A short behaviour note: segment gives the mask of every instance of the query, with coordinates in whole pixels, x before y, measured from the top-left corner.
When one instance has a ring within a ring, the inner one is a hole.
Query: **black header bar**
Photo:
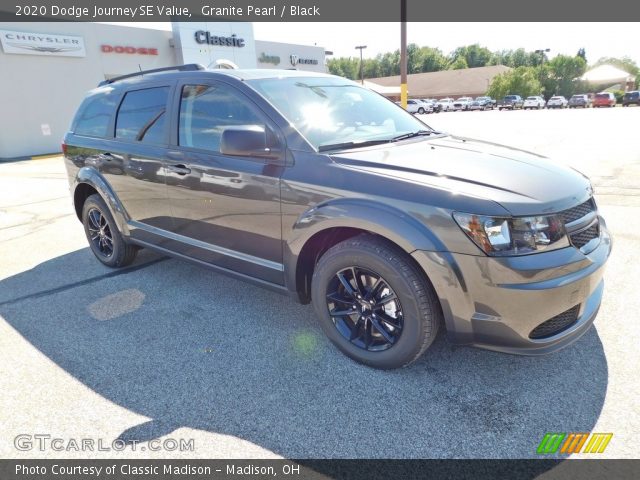
[[[382,2],[331,0],[224,0],[220,1],[196,0],[88,0],[0,0],[0,21],[26,22],[35,21],[86,21],[134,22],[193,21],[292,22],[400,22],[400,1],[388,0]],[[480,2],[467,0],[448,0],[444,2],[431,2],[423,0],[408,0],[408,22],[485,22],[560,21],[567,22],[640,21],[640,2],[630,2],[626,0],[607,0],[605,7],[599,0],[583,0],[579,3],[554,0],[538,0],[534,3],[509,0],[484,0]]]

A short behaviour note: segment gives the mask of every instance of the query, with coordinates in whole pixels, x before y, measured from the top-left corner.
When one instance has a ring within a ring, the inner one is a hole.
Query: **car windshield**
[[[537,97],[533,96],[529,96],[531,97],[527,97],[527,100],[537,100]]]
[[[325,77],[283,77],[279,78],[253,79],[246,82],[276,107],[315,148],[322,150],[334,145],[380,141],[391,141],[400,136],[430,129],[429,127],[382,96],[372,91],[339,78]]]
[[[560,100],[563,98],[559,97],[552,97],[551,100]]]

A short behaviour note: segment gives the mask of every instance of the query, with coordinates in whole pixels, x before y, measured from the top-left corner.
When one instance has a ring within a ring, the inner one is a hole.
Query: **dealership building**
[[[298,45],[255,40],[251,22],[208,22],[174,23],[170,31],[81,22],[47,23],[29,23],[0,23],[0,102],[2,114],[2,127],[0,131],[0,159],[20,158],[59,151],[62,139],[78,106],[88,90],[95,88],[103,80],[137,71],[190,63],[198,63],[210,68],[270,68],[306,70],[316,72],[325,72],[325,51],[322,47]]]

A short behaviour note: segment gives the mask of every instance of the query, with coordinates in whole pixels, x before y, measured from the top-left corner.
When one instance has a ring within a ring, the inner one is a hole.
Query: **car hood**
[[[338,153],[331,156],[334,161],[345,166],[449,191],[456,196],[461,194],[495,201],[514,215],[529,215],[556,212],[569,208],[587,199],[592,193],[590,182],[585,176],[573,169],[559,164],[539,155],[514,148],[462,137],[442,136],[398,143]]]

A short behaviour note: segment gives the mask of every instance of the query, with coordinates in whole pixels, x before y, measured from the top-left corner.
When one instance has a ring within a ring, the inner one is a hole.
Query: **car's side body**
[[[439,299],[449,337],[454,343],[471,344],[514,353],[546,353],[572,342],[591,326],[602,295],[602,271],[612,246],[604,222],[597,213],[589,181],[572,170],[555,166],[537,155],[497,145],[431,132],[429,138],[417,137],[383,145],[354,147],[324,153],[313,147],[282,112],[251,87],[249,80],[270,75],[304,77],[305,72],[186,71],[124,80],[98,88],[87,97],[64,140],[64,157],[75,207],[80,219],[84,200],[96,193],[102,198],[127,242],[166,253],[293,296],[304,303],[311,301],[311,277],[320,256],[339,242],[365,233],[383,239],[405,254],[431,282]],[[272,134],[274,147],[268,157],[232,156],[205,148],[184,146],[181,142],[183,101],[192,89],[198,94],[211,86],[226,91],[233,100],[228,105],[247,104]],[[464,234],[452,216],[456,211],[496,217],[562,214],[580,207],[580,215],[567,221],[567,238],[581,238],[563,249],[513,257],[488,257]],[[128,94],[161,88],[167,99],[160,107],[165,119],[154,143],[117,139],[119,117]],[[92,101],[107,97],[112,109],[102,137],[77,133],[78,117]],[[574,308],[575,320],[563,332],[539,339],[530,336],[535,327]],[[525,306],[527,317],[518,314]]]

